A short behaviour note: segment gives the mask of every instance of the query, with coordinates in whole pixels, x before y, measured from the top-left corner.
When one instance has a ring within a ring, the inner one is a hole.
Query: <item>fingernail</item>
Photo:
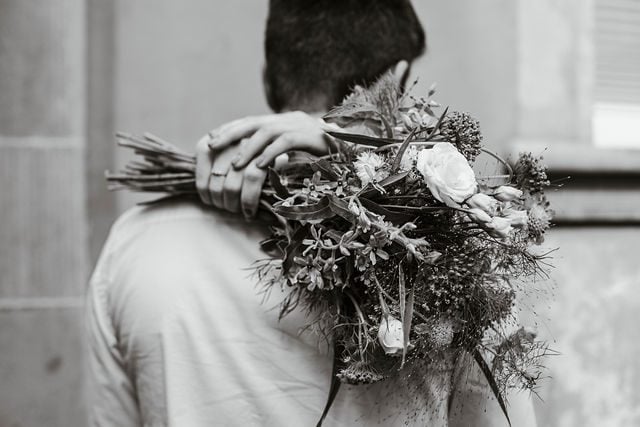
[[[256,160],[256,165],[260,168],[264,168],[266,165],[266,160],[265,156],[259,156]]]
[[[239,167],[241,164],[242,156],[240,153],[233,158],[232,163],[235,168]]]

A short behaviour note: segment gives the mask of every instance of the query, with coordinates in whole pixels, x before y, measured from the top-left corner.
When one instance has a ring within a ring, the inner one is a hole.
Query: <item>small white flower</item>
[[[370,152],[364,152],[359,154],[357,159],[354,163],[355,170],[357,175],[360,180],[363,188],[373,180],[380,181],[388,176],[388,172],[382,169],[384,165],[384,160],[378,154]]]
[[[417,161],[418,155],[418,151],[416,147],[411,144],[406,150],[403,155],[400,164],[400,170],[405,171],[411,170]]]
[[[495,215],[498,205],[498,201],[494,198],[485,194],[481,193],[477,193],[467,200],[466,203],[470,208],[480,209],[489,215]]]
[[[379,326],[378,335],[378,339],[386,354],[395,354],[403,351],[404,345],[404,332],[402,323],[397,319],[389,315],[384,315]]]
[[[485,225],[490,229],[490,234],[495,237],[504,238],[508,237],[513,228],[512,227],[511,222],[508,218],[498,217],[494,217],[490,222]]]
[[[444,203],[450,202],[461,203],[470,197],[476,192],[477,184],[474,173],[465,157],[450,143],[441,142],[436,144],[432,149],[424,149],[418,153],[417,168],[423,176],[426,183],[435,198]]]
[[[522,191],[514,187],[510,186],[499,186],[495,191],[493,195],[498,200],[503,202],[507,202],[512,201],[521,197],[522,197],[523,193]]]
[[[515,210],[510,208],[503,211],[503,216],[508,219],[513,227],[520,228],[526,225],[528,221],[528,213],[523,210]]]

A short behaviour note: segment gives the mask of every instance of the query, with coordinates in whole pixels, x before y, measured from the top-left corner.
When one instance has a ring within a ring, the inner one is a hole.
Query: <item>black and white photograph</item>
[[[306,427],[635,427],[640,421],[640,0],[0,0],[0,427]]]

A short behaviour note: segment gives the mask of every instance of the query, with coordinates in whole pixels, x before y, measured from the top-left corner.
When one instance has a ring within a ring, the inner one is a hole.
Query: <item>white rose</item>
[[[397,319],[389,315],[384,315],[379,326],[378,335],[378,339],[386,354],[395,354],[403,351],[404,345],[404,335],[402,323]]]
[[[459,204],[471,196],[476,192],[477,186],[475,175],[472,169],[464,156],[450,143],[441,142],[436,144],[433,148],[420,151],[418,155],[417,168],[423,176],[427,185],[435,198],[442,202],[446,203],[452,200]]]

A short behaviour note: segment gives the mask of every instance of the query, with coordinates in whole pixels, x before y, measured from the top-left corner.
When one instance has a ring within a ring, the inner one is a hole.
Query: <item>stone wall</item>
[[[85,162],[85,98],[86,94],[85,39],[85,3],[81,0],[62,0],[54,2],[27,2],[19,0],[0,1],[0,180],[2,187],[0,200],[0,426],[84,426],[83,384],[82,305],[88,267]]]
[[[262,44],[267,1],[241,0],[230,2],[150,0],[63,0],[53,3],[0,0],[0,172],[3,185],[0,206],[0,426],[85,426],[83,392],[82,298],[87,277],[113,219],[140,197],[105,192],[102,171],[123,165],[127,155],[114,149],[112,134],[117,130],[132,132],[151,131],[187,149],[207,130],[237,117],[268,112],[261,88]],[[539,425],[557,427],[639,425],[638,360],[640,353],[636,329],[640,275],[635,253],[640,234],[640,152],[616,152],[592,148],[590,133],[593,64],[591,16],[592,0],[459,0],[455,2],[413,0],[428,33],[428,53],[413,66],[412,75],[420,77],[418,91],[438,82],[438,100],[454,109],[472,111],[481,121],[487,145],[508,156],[524,149],[547,155],[555,180],[571,175],[573,179],[550,195],[558,211],[559,224],[549,235],[548,246],[561,248],[555,255],[554,290],[547,300],[535,301],[542,320],[539,330],[561,354],[549,360],[551,379],[539,390],[546,403],[536,403]]]

